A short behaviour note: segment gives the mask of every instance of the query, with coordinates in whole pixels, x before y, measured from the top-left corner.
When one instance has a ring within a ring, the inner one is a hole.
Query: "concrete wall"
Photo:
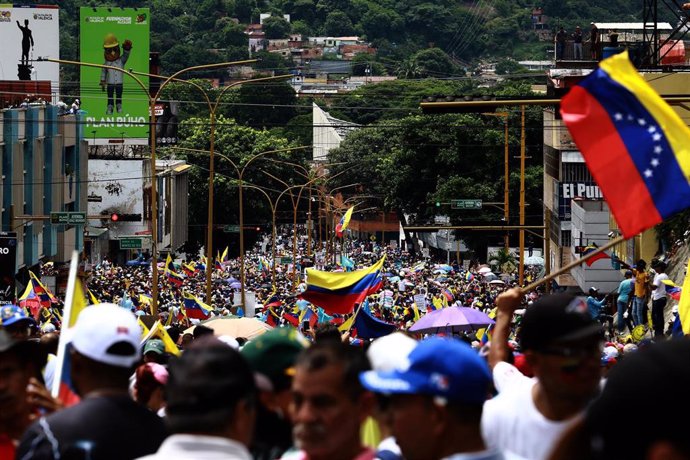
[[[88,194],[92,196],[98,196],[102,198],[102,202],[88,202],[88,215],[104,214],[105,220],[91,220],[89,224],[94,227],[109,227],[111,239],[134,234],[149,229],[145,222],[110,222],[111,213],[132,214],[141,214],[143,219],[143,180],[144,176],[143,163],[142,159],[120,159],[114,160],[92,159],[89,161],[88,182]]]
[[[571,222],[572,244],[570,252],[572,258],[577,258],[581,256],[575,253],[575,246],[586,246],[593,243],[600,247],[609,242],[609,210],[605,201],[583,200],[572,200],[572,218]],[[604,293],[611,292],[616,289],[623,278],[621,272],[613,268],[610,258],[594,261],[591,266],[583,264],[571,270],[571,274],[583,292],[587,292],[590,287],[594,286]]]

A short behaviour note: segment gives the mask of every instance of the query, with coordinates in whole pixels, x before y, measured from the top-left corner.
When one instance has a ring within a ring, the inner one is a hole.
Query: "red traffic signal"
[[[111,221],[113,222],[117,222],[119,219],[119,215],[117,213],[113,213],[110,218]]]

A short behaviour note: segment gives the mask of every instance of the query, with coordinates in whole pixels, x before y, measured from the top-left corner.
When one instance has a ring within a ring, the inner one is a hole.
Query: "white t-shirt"
[[[653,301],[666,297],[666,284],[663,283],[662,280],[667,280],[669,279],[666,273],[655,274],[652,285],[658,286],[657,288],[651,291],[651,297]]]
[[[531,379],[521,374],[515,367],[508,363],[500,363],[494,367],[495,383],[501,392],[495,397],[485,402],[481,422],[481,429],[487,446],[512,453],[531,460],[545,460],[548,456],[563,432],[575,418],[564,421],[552,421],[547,419],[537,410],[532,397],[532,389],[537,379]]]

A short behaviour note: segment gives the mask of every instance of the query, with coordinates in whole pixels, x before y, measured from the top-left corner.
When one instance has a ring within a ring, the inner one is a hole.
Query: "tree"
[[[234,102],[224,113],[234,118],[239,124],[251,126],[257,128],[270,128],[274,126],[280,126],[295,116],[297,100],[296,93],[290,85],[284,82],[268,82],[261,84],[245,84],[235,91],[236,98]]]
[[[517,264],[515,255],[511,252],[505,248],[501,248],[496,252],[490,255],[488,260],[490,265],[498,269],[502,273],[511,273],[515,272]]]
[[[229,158],[241,168],[249,159],[260,152],[282,149],[293,146],[286,139],[278,137],[266,131],[242,126],[221,115],[216,118],[215,133],[215,151]],[[204,241],[208,216],[208,181],[209,158],[207,154],[178,154],[194,167],[190,169],[189,182],[189,216],[190,240]],[[258,184],[267,189],[274,199],[278,196],[270,190],[281,190],[285,187],[261,171],[266,171],[290,184],[299,184],[304,182],[293,168],[288,168],[274,160],[288,161],[306,166],[304,152],[298,150],[275,153],[257,160],[245,170],[244,180],[248,184]],[[214,216],[217,224],[231,224],[239,221],[237,182],[237,174],[228,161],[219,155],[215,157],[214,200]],[[207,116],[183,121],[180,126],[180,147],[195,149],[206,151],[210,149],[210,122]],[[252,224],[271,223],[271,211],[266,199],[262,194],[247,187],[244,198],[245,220]],[[279,203],[282,210],[292,209],[288,204],[289,200],[285,199]],[[217,237],[227,237],[219,232]]]
[[[414,61],[419,68],[420,68],[421,76],[426,77],[443,77],[453,75],[456,71],[456,67],[455,65],[445,52],[438,48],[431,48],[420,51],[413,56]]]
[[[412,79],[419,78],[422,74],[422,70],[415,60],[411,58],[409,58],[400,62],[396,70],[397,78],[408,79]]]
[[[386,75],[386,68],[380,63],[375,61],[375,57],[367,53],[360,53],[355,55],[352,61],[352,75],[357,76],[375,76]]]
[[[341,11],[333,11],[328,14],[324,23],[324,34],[328,36],[348,36],[354,34],[354,27],[349,17]]]
[[[496,74],[501,75],[516,73],[526,71],[525,67],[521,65],[515,61],[511,59],[503,59],[496,64],[495,70]]]
[[[285,38],[289,35],[291,28],[290,24],[285,18],[278,16],[271,16],[263,20],[263,30],[267,39],[280,39]]]

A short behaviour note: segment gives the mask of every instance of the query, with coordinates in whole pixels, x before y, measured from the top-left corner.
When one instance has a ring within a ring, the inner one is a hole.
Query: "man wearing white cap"
[[[131,459],[154,452],[166,436],[164,424],[157,415],[131,399],[128,393],[129,378],[141,355],[140,347],[141,329],[132,313],[113,304],[97,304],[82,310],[71,333],[70,351],[71,369],[71,383],[78,395],[82,398],[80,403],[51,415],[40,419],[29,428],[22,439],[17,452],[17,459],[88,458],[92,460]]]

